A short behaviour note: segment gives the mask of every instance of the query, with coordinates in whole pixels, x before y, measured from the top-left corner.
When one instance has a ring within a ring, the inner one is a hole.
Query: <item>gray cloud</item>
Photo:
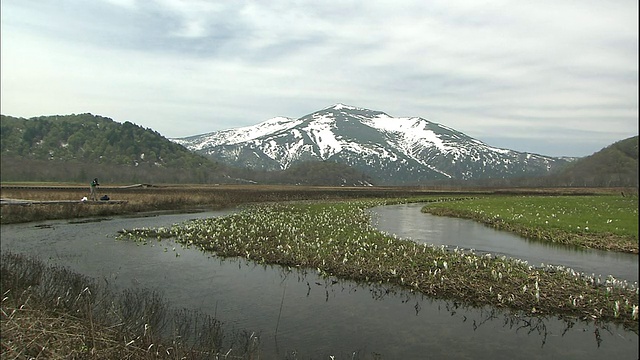
[[[28,117],[46,114],[92,112],[152,128],[171,138],[254,124],[275,116],[299,117],[337,102],[384,111],[394,116],[420,116],[467,133],[491,145],[550,155],[587,156],[612,142],[638,134],[638,3],[630,0],[600,1],[543,0],[530,3],[505,0],[480,3],[474,1],[316,2],[303,3],[286,1],[255,2],[178,0],[28,1],[2,0],[2,113]]]

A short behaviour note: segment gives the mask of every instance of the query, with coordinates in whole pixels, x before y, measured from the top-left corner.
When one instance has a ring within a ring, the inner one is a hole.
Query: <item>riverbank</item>
[[[317,200],[372,198],[403,198],[434,194],[438,195],[459,194],[454,190],[383,187],[323,187],[289,186],[264,186],[252,185],[242,186],[220,185],[179,185],[111,186],[99,187],[99,196],[106,195],[110,196],[111,201],[83,202],[82,198],[88,196],[88,189],[71,184],[33,185],[21,184],[12,184],[11,186],[3,185],[0,194],[0,223],[4,224],[63,219],[74,219],[123,215],[155,211],[191,211],[195,209],[210,210],[234,207],[242,204],[251,203]],[[473,194],[482,192],[470,190]],[[22,199],[13,202],[9,199]]]

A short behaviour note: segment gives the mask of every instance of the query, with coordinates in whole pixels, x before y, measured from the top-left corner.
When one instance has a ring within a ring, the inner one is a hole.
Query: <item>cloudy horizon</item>
[[[544,0],[532,3],[507,0],[479,3],[474,1],[314,2],[265,2],[152,0],[38,1],[2,0],[1,7],[1,112],[5,115],[24,117],[88,112],[154,129],[170,139],[256,124],[277,116],[297,118],[337,103],[382,111],[394,117],[421,117],[465,133],[492,146],[553,156],[587,156],[619,140],[638,135],[638,2],[625,0],[602,1]]]

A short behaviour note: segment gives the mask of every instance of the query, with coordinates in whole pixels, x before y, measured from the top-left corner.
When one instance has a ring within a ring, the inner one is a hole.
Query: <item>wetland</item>
[[[197,309],[218,319],[229,329],[245,329],[259,341],[259,358],[420,358],[430,353],[433,357],[508,358],[599,358],[606,356],[637,358],[638,337],[632,310],[637,308],[637,280],[617,274],[614,282],[607,276],[619,262],[613,258],[609,267],[590,268],[588,259],[580,272],[603,270],[598,278],[573,274],[561,263],[549,263],[553,268],[537,266],[534,258],[524,264],[521,253],[512,253],[515,262],[498,249],[425,239],[408,240],[406,234],[392,234],[376,231],[381,223],[404,224],[415,230],[423,222],[422,235],[435,231],[428,221],[412,221],[395,211],[390,220],[375,214],[373,224],[366,209],[377,212],[381,203],[367,202],[355,205],[352,201],[335,203],[275,204],[188,214],[170,214],[141,217],[110,216],[92,221],[50,221],[2,226],[2,250],[31,253],[51,264],[59,264],[122,288],[155,288],[174,306]],[[470,220],[438,218],[452,223],[442,232],[449,241],[455,233],[459,240],[495,238],[496,230],[482,226],[470,233],[461,231]],[[598,292],[583,284],[590,282],[602,282],[595,288],[607,292],[610,302],[601,304]],[[550,300],[565,297],[562,311]],[[410,216],[426,216],[416,204]],[[457,270],[472,265],[475,271]],[[549,246],[550,255],[559,245]],[[603,311],[590,313],[592,307]]]

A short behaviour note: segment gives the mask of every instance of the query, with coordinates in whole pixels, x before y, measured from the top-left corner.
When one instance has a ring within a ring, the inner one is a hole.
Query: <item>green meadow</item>
[[[531,239],[605,250],[638,253],[638,196],[628,197],[617,195],[561,196],[536,196],[492,195],[463,200],[434,203],[424,207],[422,211],[437,215],[452,216],[472,219],[503,230],[512,231]]]

